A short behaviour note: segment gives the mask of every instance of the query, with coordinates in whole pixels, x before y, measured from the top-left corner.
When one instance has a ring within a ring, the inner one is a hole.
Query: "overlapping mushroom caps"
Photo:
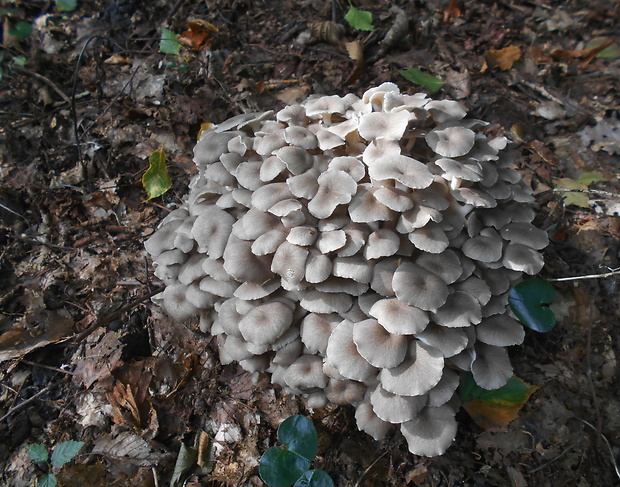
[[[402,95],[395,84],[386,83],[358,96],[317,96],[279,111],[237,116],[202,134],[194,152],[198,173],[182,206],[169,214],[145,245],[157,266],[156,275],[166,283],[167,288],[153,299],[175,319],[184,320],[199,314],[201,326],[217,338],[222,363],[237,361],[249,372],[271,374],[272,381],[292,393],[305,395],[314,408],[329,402],[356,406],[358,427],[379,439],[396,425],[415,454],[432,456],[444,453],[455,437],[458,372],[471,370],[478,385],[491,390],[503,386],[513,373],[505,347],[521,343],[525,332],[508,310],[508,292],[524,273],[535,274],[544,266],[539,251],[547,245],[547,234],[533,226],[532,192],[521,180],[505,137],[489,138],[479,131],[486,123],[466,118],[465,108],[453,101],[434,101],[421,94]]]

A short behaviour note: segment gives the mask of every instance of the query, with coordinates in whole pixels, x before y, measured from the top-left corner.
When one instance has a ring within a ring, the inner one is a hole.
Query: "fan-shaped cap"
[[[325,281],[330,276],[332,269],[332,263],[330,258],[316,251],[311,251],[306,261],[305,278],[308,283],[319,283]]]
[[[326,353],[326,361],[330,363],[341,375],[351,380],[366,381],[377,375],[377,369],[365,360],[358,350],[353,340],[353,336],[354,324],[348,320],[344,320],[335,328],[329,338]]]
[[[526,222],[514,222],[501,229],[500,234],[504,239],[509,241],[514,244],[521,244],[536,250],[540,250],[544,248],[548,245],[549,241],[547,234],[544,230],[539,229],[530,223]]]
[[[462,273],[461,260],[454,251],[448,249],[438,254],[424,253],[417,258],[415,262],[418,265],[431,272],[439,277],[447,284],[452,284],[458,280]]]
[[[396,112],[375,112],[363,115],[360,120],[358,129],[359,135],[368,141],[380,138],[399,140],[401,139],[409,123],[409,113],[405,110]]]
[[[361,256],[353,256],[351,257],[337,257],[333,259],[333,267],[332,272],[334,276],[350,279],[362,283],[368,283],[371,281],[373,274],[373,265]]]
[[[431,222],[421,228],[412,230],[409,234],[408,237],[411,242],[418,249],[425,252],[436,253],[441,253],[446,250],[450,242],[446,234],[439,224]]]
[[[535,250],[527,246],[520,244],[508,244],[504,250],[504,254],[502,258],[502,264],[507,268],[516,271],[521,271],[531,275],[538,273],[544,267],[544,260],[541,254]]]
[[[301,126],[290,126],[284,130],[284,138],[288,144],[294,147],[298,147],[307,150],[311,150],[318,147],[318,141],[315,134],[306,128]]]
[[[469,344],[469,339],[467,333],[467,328],[449,328],[438,325],[432,322],[421,332],[416,335],[416,338],[430,346],[440,351],[444,357],[452,357],[465,349]]]
[[[370,400],[373,410],[378,417],[384,421],[391,423],[402,423],[412,419],[426,406],[427,398],[425,395],[417,396],[403,396],[391,393],[382,388],[379,383],[370,395]]]
[[[352,197],[357,191],[357,184],[353,178],[343,171],[337,170],[322,173],[318,179],[319,189],[308,205],[308,209],[311,214],[320,219],[329,217],[338,205],[349,203]]]
[[[352,305],[352,298],[350,295],[343,293],[326,293],[315,290],[308,289],[303,294],[303,296],[300,302],[300,306],[310,312],[319,313],[330,313],[334,312],[341,313],[348,311]]]
[[[413,208],[414,203],[409,193],[403,190],[395,188],[382,187],[376,190],[373,195],[378,201],[392,210],[398,212],[404,212]]]
[[[357,188],[357,192],[353,197],[348,209],[351,220],[358,223],[365,223],[391,220],[393,213],[389,208],[378,201],[373,195],[375,189],[366,184],[360,184]]]
[[[276,301],[262,304],[252,309],[243,317],[239,323],[239,329],[244,339],[249,342],[259,345],[264,345],[271,344],[289,328],[293,319],[293,312],[289,307],[282,303]]]
[[[316,355],[302,355],[289,365],[283,379],[289,387],[303,391],[311,390],[317,388],[323,389],[327,386],[328,378],[323,371],[323,359]]]
[[[455,419],[455,413],[453,409],[447,405],[437,407],[426,407],[413,419],[401,425],[401,431],[407,441],[410,452],[414,454],[430,457],[441,455],[445,452],[454,440],[457,430],[457,423]]]
[[[386,156],[369,166],[368,170],[370,177],[376,180],[394,180],[412,189],[420,189],[429,187],[434,179],[431,173],[425,164],[412,158],[400,154],[395,156]]]
[[[446,301],[448,296],[448,289],[445,281],[431,272],[416,264],[409,262],[403,262],[396,270],[392,281],[392,285],[397,298],[401,301],[426,311],[434,311],[441,307]]]
[[[364,255],[365,259],[378,259],[382,257],[388,257],[394,255],[399,250],[400,244],[400,238],[396,233],[386,228],[382,228],[373,232],[368,236],[368,240],[364,249]]]
[[[311,168],[313,163],[312,157],[303,147],[297,147],[285,146],[273,152],[274,155],[282,161],[293,175],[299,175]],[[310,133],[315,139],[317,137]]]
[[[427,134],[425,139],[430,148],[439,155],[444,157],[451,158],[465,155],[473,148],[475,141],[475,133],[471,130],[463,127],[457,123],[445,123],[432,130]]]
[[[462,252],[468,257],[476,261],[488,263],[495,262],[501,259],[503,248],[503,240],[492,228],[485,228],[480,234],[465,241],[461,248]]]
[[[454,371],[446,367],[445,368],[442,377],[438,384],[428,392],[428,406],[437,407],[441,406],[452,399],[456,390],[459,385],[459,375]]]
[[[218,133],[214,131],[205,131],[194,148],[194,161],[197,166],[206,166],[218,160],[222,154],[228,152],[228,142],[233,138],[243,133],[239,132],[232,132]]]
[[[353,331],[353,340],[360,355],[373,366],[380,368],[393,368],[400,364],[403,360],[406,354],[408,346],[408,341],[406,337],[402,335],[396,335],[389,332],[374,319],[368,319],[354,324]]]
[[[370,284],[371,287],[374,291],[382,296],[390,297],[395,295],[395,294],[392,284],[394,273],[400,264],[399,259],[393,257],[391,258],[383,259],[376,263],[373,269],[373,277]]]
[[[456,291],[448,295],[446,302],[433,314],[433,318],[436,323],[444,327],[453,328],[467,327],[480,322],[482,318],[481,307],[479,302],[471,295],[460,291]]]
[[[215,259],[222,257],[228,240],[232,230],[232,226],[235,221],[234,217],[224,210],[218,207],[213,205],[201,212],[196,219],[192,227],[191,235],[197,242],[199,252],[206,253],[212,258]]]
[[[174,284],[172,285],[168,285],[161,294],[161,305],[174,320],[181,322],[186,320],[193,316],[197,316],[198,309],[191,303],[187,299],[187,294],[188,286],[181,284]]]
[[[343,156],[339,157],[335,157],[328,163],[328,171],[333,170],[339,170],[348,174],[354,181],[359,182],[366,174],[366,170],[364,165],[358,158],[349,156]]]
[[[524,340],[525,334],[523,327],[520,323],[509,316],[505,314],[498,314],[485,318],[475,327],[477,339],[481,342],[489,345],[501,347],[521,344]]]
[[[332,404],[345,405],[357,403],[363,399],[366,391],[366,386],[359,382],[347,379],[341,380],[330,378],[325,391],[327,398]]]
[[[475,382],[481,387],[488,390],[498,389],[506,384],[513,374],[513,369],[507,352],[505,348],[488,345],[478,342],[474,348],[475,352],[471,367]]]
[[[328,340],[332,332],[342,320],[336,313],[326,314],[308,313],[304,318],[301,323],[300,333],[302,342],[311,352],[320,354],[325,357]]]
[[[403,362],[397,367],[389,369],[382,369],[380,373],[380,381],[383,388],[391,393],[406,396],[418,396],[424,394],[437,385],[443,373],[444,361],[443,355],[437,350],[418,340],[413,340],[410,345],[407,355]]]
[[[238,282],[250,282],[261,283],[271,278],[270,263],[268,258],[256,256],[252,252],[252,242],[242,240],[232,235],[228,239],[223,255],[224,261],[224,268],[229,275],[234,277]]]
[[[309,253],[307,249],[290,243],[285,240],[278,248],[275,253],[271,265],[271,270],[282,277],[282,279],[292,284],[298,284],[305,277],[306,265],[306,261]]]
[[[388,299],[380,299],[373,304],[369,311],[370,315],[374,317],[388,332],[398,335],[416,335],[423,331],[427,326],[429,322],[429,318],[428,314],[415,306],[411,306],[395,298]]]
[[[466,116],[467,112],[465,108],[461,103],[451,100],[432,100],[425,104],[425,109],[429,111],[434,120],[439,123],[456,121],[460,120]]]
[[[387,434],[393,426],[391,423],[382,420],[374,413],[373,408],[369,400],[364,400],[356,406],[355,416],[358,429],[365,432],[371,436],[376,440],[382,440]]]

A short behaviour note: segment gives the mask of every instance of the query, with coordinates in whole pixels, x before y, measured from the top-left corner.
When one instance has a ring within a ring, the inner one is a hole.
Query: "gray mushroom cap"
[[[394,274],[392,285],[397,298],[401,301],[426,311],[435,311],[446,302],[448,295],[448,289],[446,283],[439,277],[420,266],[410,262],[404,262],[398,266]]]
[[[353,328],[353,340],[360,355],[370,364],[378,368],[392,368],[398,366],[404,359],[407,352],[408,342],[406,336],[393,334],[388,331],[374,319],[367,319],[356,323]]]
[[[341,375],[352,380],[365,381],[377,374],[377,369],[370,364],[364,358],[359,352],[353,338],[353,334],[354,326],[352,322],[344,320],[335,328],[329,338],[326,353],[326,361],[336,368]]]
[[[427,402],[427,397],[423,395],[421,396],[403,396],[390,393],[384,389],[378,384],[372,392],[370,396],[370,400],[373,410],[378,417],[384,421],[391,423],[403,423],[412,419],[423,409]]]
[[[447,158],[451,158],[465,155],[473,148],[475,141],[475,133],[471,130],[463,127],[456,123],[445,123],[430,131],[426,136],[426,141],[430,148],[439,155]]]
[[[457,427],[454,410],[446,405],[438,407],[426,407],[413,419],[401,425],[401,430],[407,441],[410,452],[418,455],[430,457],[441,455],[446,451],[453,441],[456,435]]]

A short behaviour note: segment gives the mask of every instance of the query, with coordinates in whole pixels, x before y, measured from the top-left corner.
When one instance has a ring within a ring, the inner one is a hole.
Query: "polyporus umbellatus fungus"
[[[547,245],[547,234],[530,224],[534,217],[532,192],[512,166],[517,155],[505,149],[509,141],[503,137],[490,138],[479,132],[487,123],[466,117],[466,111],[458,102],[429,100],[424,94],[402,95],[395,84],[385,83],[358,96],[315,96],[276,112],[238,115],[203,133],[194,151],[198,172],[181,207],[171,212],[145,244],[167,288],[153,299],[178,321],[199,316],[202,328],[216,335],[223,364],[237,361],[250,373],[267,373],[288,392],[306,396],[311,407],[322,407],[328,402],[355,405],[358,427],[379,440],[394,426],[400,427],[412,453],[429,456],[443,454],[455,437],[459,372],[470,370],[479,386],[489,389],[501,388],[513,374],[506,346],[521,344],[525,331],[508,310],[508,292],[524,273],[535,274],[544,266],[539,251]]]

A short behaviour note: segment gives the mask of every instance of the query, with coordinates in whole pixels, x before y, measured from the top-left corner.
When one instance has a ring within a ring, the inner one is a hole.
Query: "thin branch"
[[[611,461],[613,465],[616,474],[620,479],[620,470],[615,460],[614,454],[610,444],[606,437],[591,424],[583,419],[579,420],[594,430],[599,434],[606,446],[609,452]]]
[[[50,390],[55,384],[52,382],[36,394],[11,408],[5,415],[0,418],[0,423],[2,422],[13,414],[32,402],[42,395]]]
[[[620,194],[614,193],[608,191],[593,189],[585,188],[587,189],[578,189],[558,188],[555,188],[542,192],[535,196],[540,196],[551,192],[555,193],[574,192],[589,193],[602,196],[618,199],[620,200]]]
[[[36,239],[32,239],[19,236],[13,234],[9,236],[16,240],[36,245],[42,245],[55,250],[59,250],[67,252],[77,252],[80,250],[75,248],[56,245],[48,242],[39,237],[42,240]]]
[[[67,103],[71,104],[71,98],[64,93],[56,84],[44,76],[35,72],[29,70],[16,65],[11,67],[17,71],[32,77],[42,82],[50,87]]]
[[[385,456],[391,451],[387,450],[382,454],[369,465],[362,474],[356,483],[354,487],[358,487],[362,484],[361,483],[362,480],[369,471]]]
[[[164,288],[160,286],[116,311],[108,316],[98,320],[82,332],[72,338],[78,343],[86,338],[98,328],[106,325],[112,321],[118,318],[127,312],[133,310],[135,307],[149,299]]]
[[[548,281],[553,282],[560,282],[580,280],[590,279],[594,279],[612,277],[620,274],[620,269],[616,269],[609,272],[600,274],[595,274],[580,276],[569,277],[548,279]]]

